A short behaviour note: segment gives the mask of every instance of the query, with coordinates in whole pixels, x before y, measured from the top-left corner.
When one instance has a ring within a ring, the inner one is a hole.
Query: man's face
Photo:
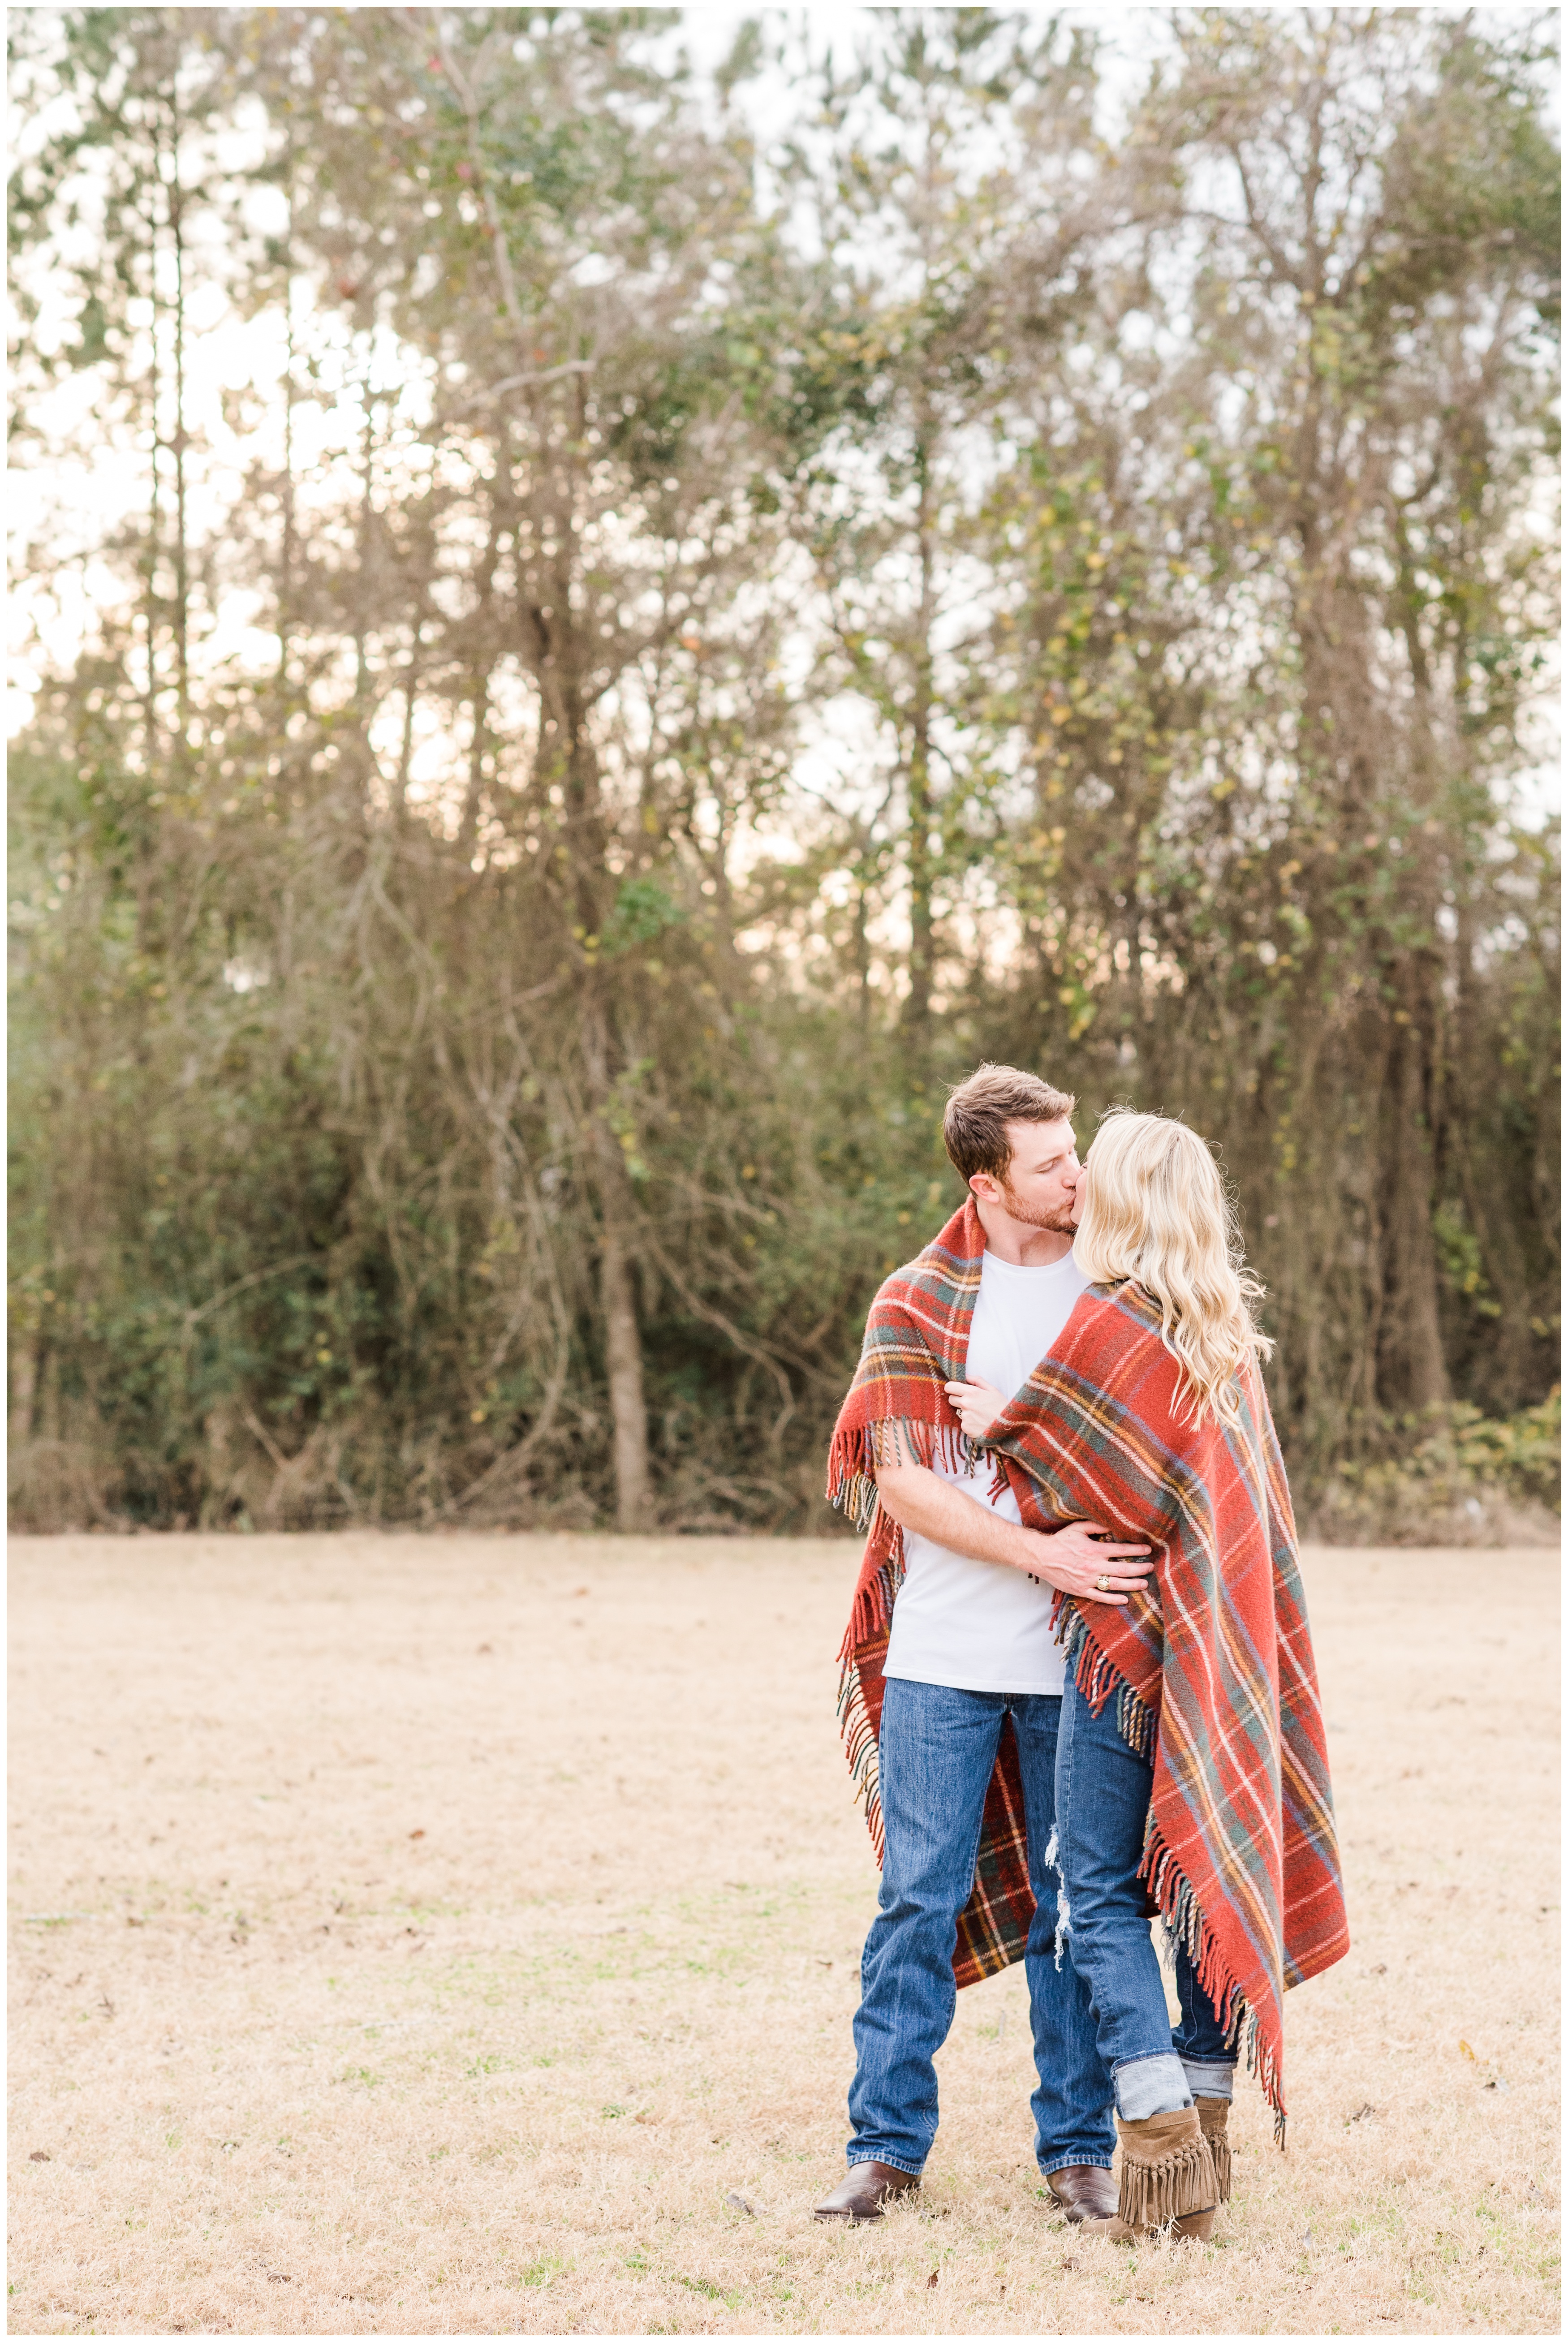
[[[1089,1187],[1090,1164],[1087,1160],[1080,1166],[1076,1177],[1072,1208],[1071,1226],[1075,1230],[1081,1226]]]
[[[1071,1234],[1075,1225],[1074,1200],[1080,1168],[1071,1124],[1065,1119],[1048,1124],[1010,1123],[1004,1126],[1010,1149],[1010,1163],[1004,1179],[978,1173],[970,1183],[974,1193],[983,1199],[1000,1204],[1016,1222],[1057,1233]]]

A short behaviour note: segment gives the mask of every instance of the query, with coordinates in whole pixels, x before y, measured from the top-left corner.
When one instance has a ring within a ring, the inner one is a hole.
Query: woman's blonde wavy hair
[[[1094,1285],[1135,1283],[1162,1311],[1162,1339],[1182,1370],[1186,1396],[1182,1417],[1198,1425],[1207,1415],[1231,1427],[1240,1419],[1240,1379],[1254,1357],[1268,1357],[1273,1345],[1256,1326],[1253,1311],[1264,1290],[1245,1268],[1237,1222],[1218,1166],[1205,1142],[1193,1129],[1159,1115],[1115,1108],[1099,1128],[1085,1167],[1084,1209],[1074,1244],[1076,1263]]]

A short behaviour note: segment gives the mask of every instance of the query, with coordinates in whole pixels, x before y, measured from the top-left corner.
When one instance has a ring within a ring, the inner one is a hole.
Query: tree
[[[679,896],[704,878],[704,826],[717,827],[717,867],[750,791],[767,785],[776,695],[734,651],[741,637],[766,667],[767,623],[735,626],[734,591],[766,557],[747,485],[759,460],[758,436],[726,345],[737,330],[721,273],[746,269],[756,245],[744,149],[702,134],[677,80],[660,79],[634,56],[634,15],[568,25],[511,11],[471,11],[434,29],[371,11],[317,41],[285,16],[257,65],[273,95],[308,67],[314,105],[343,125],[333,144],[295,162],[294,228],[366,322],[378,315],[423,364],[433,409],[421,432],[432,517],[418,620],[405,655],[405,711],[422,686],[464,709],[471,745],[460,825],[476,862],[536,854],[531,916],[548,921],[571,997],[555,995],[554,1076],[591,1142],[578,1164],[596,1213],[601,1316],[622,1526],[645,1521],[650,1499],[630,1135],[623,1125],[646,1062],[640,990],[654,945],[687,918]],[[502,700],[522,685],[533,703],[527,776],[497,787]],[[754,770],[714,751],[726,724],[751,741]],[[361,111],[342,102],[370,77],[378,103]],[[697,786],[699,736],[711,795]]]
[[[1401,16],[1204,11],[1178,17],[1179,71],[1153,85],[1131,139],[1170,160],[1168,200],[1087,386],[1064,416],[1043,415],[1027,496],[1048,467],[1059,483],[1025,540],[1037,584],[1015,694],[1035,706],[1036,856],[1046,856],[1062,986],[1085,1033],[1093,1017],[1145,1091],[1220,1121],[1276,1292],[1285,1412],[1323,1453],[1384,1409],[1428,1407],[1449,1394],[1439,1206],[1485,1100],[1459,1087],[1454,1004],[1470,1001],[1505,916],[1550,920],[1550,900],[1525,887],[1506,914],[1500,895],[1534,850],[1499,814],[1494,788],[1520,760],[1551,586],[1526,519],[1543,476],[1543,327],[1556,296],[1543,231],[1553,163],[1533,122],[1528,48],[1487,47],[1468,25]],[[1538,1275],[1516,1260],[1500,1311],[1517,1374],[1520,1328],[1546,1322]]]
[[[997,800],[1005,782],[975,721],[995,619],[994,570],[981,516],[989,483],[1008,465],[1021,381],[1060,365],[1064,337],[1084,295],[1083,250],[1106,216],[1079,171],[1093,152],[1094,44],[991,11],[895,9],[877,19],[852,67],[839,68],[832,46],[803,63],[814,108],[779,166],[820,251],[815,299],[794,363],[813,385],[812,439],[791,476],[792,512],[811,552],[826,629],[817,696],[860,703],[876,764],[855,790],[855,949],[864,998],[870,974],[868,928],[879,906],[897,906],[907,928],[899,1017],[914,1064],[927,1062],[944,957],[964,943],[944,923],[963,910],[995,836]]]
[[[62,11],[18,24],[15,80],[30,114],[13,189],[24,445],[40,474],[85,483],[106,434],[132,493],[75,542],[40,529],[31,572],[64,606],[85,575],[93,622],[65,659],[39,641],[37,713],[13,758],[13,1475],[26,1519],[808,1524],[820,1519],[820,1453],[875,1284],[956,1199],[938,1135],[940,1084],[986,1056],[1037,1064],[1096,1112],[1117,1096],[1181,1113],[1220,1141],[1273,1311],[1275,1406],[1304,1504],[1444,1393],[1506,1415],[1547,1398],[1555,1316],[1555,834],[1519,803],[1554,603],[1544,515],[1556,216],[1533,32],[1395,12],[1185,12],[1117,138],[1103,135],[1092,44],[992,11],[874,13],[850,69],[797,48],[794,118],[759,156],[745,128],[752,36],[704,87],[655,11]]]

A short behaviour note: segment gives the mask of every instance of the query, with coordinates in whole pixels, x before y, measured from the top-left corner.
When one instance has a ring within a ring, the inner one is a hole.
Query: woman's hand
[[[947,1397],[958,1415],[964,1433],[973,1440],[983,1441],[989,1428],[1009,1404],[1008,1396],[982,1380],[971,1382],[949,1382],[944,1386]]]

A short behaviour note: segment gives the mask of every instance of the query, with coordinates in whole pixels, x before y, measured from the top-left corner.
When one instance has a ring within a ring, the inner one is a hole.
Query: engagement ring
[[[1111,1580],[1107,1575],[1102,1574],[1096,1580],[1096,1589],[1102,1592],[1110,1591]]]

